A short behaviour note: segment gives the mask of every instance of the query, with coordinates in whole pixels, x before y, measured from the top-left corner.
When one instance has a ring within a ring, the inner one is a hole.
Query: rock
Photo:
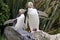
[[[35,39],[36,40],[60,40],[60,34],[51,35],[41,30],[37,32],[32,33],[34,34],[33,35]]]
[[[7,40],[60,40],[60,34],[51,35],[41,30],[37,32],[32,33],[32,34],[26,31],[21,29],[15,30],[15,28],[10,27],[6,27],[4,31],[4,33],[6,37]]]
[[[4,31],[5,37],[6,35],[7,40],[34,40],[34,39],[31,33],[30,33],[26,31],[21,29],[17,30],[13,29],[15,28],[10,27],[6,27]]]

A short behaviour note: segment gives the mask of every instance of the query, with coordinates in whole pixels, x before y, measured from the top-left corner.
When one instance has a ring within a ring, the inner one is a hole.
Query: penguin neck
[[[30,9],[34,9],[32,8],[27,8]]]
[[[28,10],[33,9],[35,9],[31,7],[29,8],[28,9]]]

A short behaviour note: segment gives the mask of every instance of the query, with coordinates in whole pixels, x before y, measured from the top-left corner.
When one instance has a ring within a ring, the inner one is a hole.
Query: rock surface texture
[[[60,34],[51,35],[47,33],[40,30],[39,32],[34,32],[33,35],[35,39],[36,40],[60,40]]]
[[[15,29],[10,27],[6,27],[4,31],[5,36],[7,40],[35,40],[32,35],[32,34],[26,31],[22,30],[15,30]]]
[[[6,37],[7,40],[60,40],[60,34],[51,35],[47,33],[40,30],[41,31],[35,32],[32,34],[24,30],[19,29],[21,30],[17,29],[19,30],[14,30],[14,28],[8,27],[6,27],[4,31],[4,33]]]

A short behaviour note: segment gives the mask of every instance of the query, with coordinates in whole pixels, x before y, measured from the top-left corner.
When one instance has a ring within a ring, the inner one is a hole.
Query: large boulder
[[[45,32],[41,30],[37,32],[32,33],[34,34],[33,35],[35,39],[36,40],[60,40],[60,34],[58,34],[52,35]]]
[[[6,37],[7,40],[60,40],[60,34],[51,35],[41,30],[37,32],[32,33],[32,34],[26,31],[21,29],[15,30],[15,28],[13,27],[6,27],[4,31],[4,33]]]
[[[34,40],[34,39],[31,33],[30,33],[26,31],[21,29],[15,30],[15,28],[10,27],[6,27],[4,31],[5,36],[7,40]]]

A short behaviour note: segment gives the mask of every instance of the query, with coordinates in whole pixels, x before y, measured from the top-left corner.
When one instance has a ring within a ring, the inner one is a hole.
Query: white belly
[[[25,28],[24,19],[25,18],[24,15],[21,15],[21,16],[17,18],[17,22],[15,26],[16,29],[24,29]]]
[[[39,29],[39,18],[38,14],[36,10],[31,10],[33,9],[29,10],[28,10],[29,22],[30,29],[33,30],[34,28]]]

